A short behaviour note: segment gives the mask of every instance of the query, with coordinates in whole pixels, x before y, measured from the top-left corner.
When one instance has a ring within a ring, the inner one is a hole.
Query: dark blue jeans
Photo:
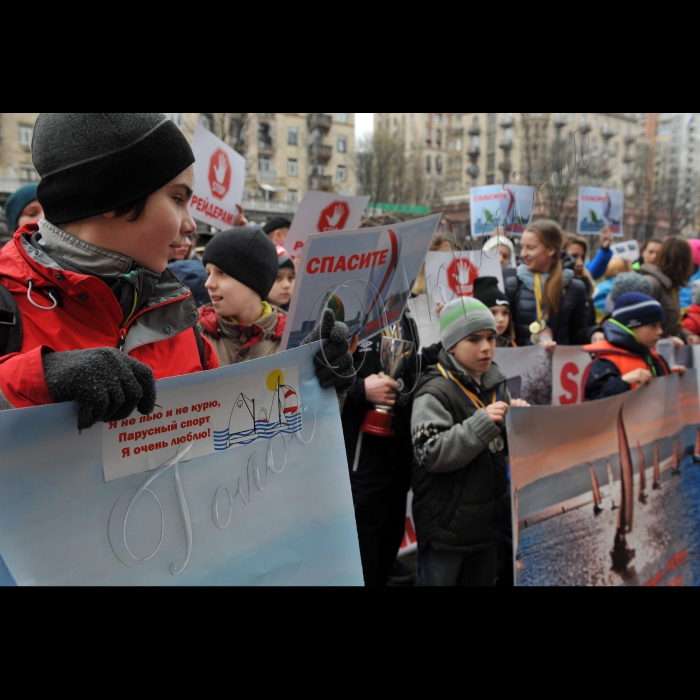
[[[418,552],[417,566],[418,586],[494,586],[497,570],[497,550],[496,546],[480,551],[465,553],[438,551],[428,544],[426,548]]]

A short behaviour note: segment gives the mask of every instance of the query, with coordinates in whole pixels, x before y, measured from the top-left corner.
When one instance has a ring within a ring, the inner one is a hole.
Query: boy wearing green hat
[[[496,322],[489,308],[477,300],[465,297],[452,300],[440,314],[442,348],[436,366],[430,368],[419,381],[414,402],[411,425],[415,457],[412,474],[413,508],[418,544],[418,585],[494,585],[498,572],[498,548],[510,532],[510,500],[508,487],[505,418],[509,406],[528,406],[525,401],[510,398],[506,385],[506,378],[493,361],[497,332]]]

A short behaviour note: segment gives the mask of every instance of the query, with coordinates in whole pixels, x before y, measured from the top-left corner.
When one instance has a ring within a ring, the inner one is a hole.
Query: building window
[[[288,189],[288,201],[291,203],[297,203],[298,201],[298,192],[299,191],[290,189],[289,191]]]
[[[487,144],[488,150],[494,150],[495,148],[495,144],[496,136],[495,132],[489,132],[488,137]]]
[[[337,182],[347,182],[347,167],[344,165],[339,165],[337,168]]]
[[[496,126],[496,120],[497,114],[495,113],[488,113],[488,128],[495,128]]]
[[[347,113],[337,113],[337,121],[340,123],[347,123],[348,119],[347,118]]]
[[[487,176],[487,185],[493,185],[494,183],[494,175],[492,174],[488,175]]]
[[[287,171],[289,176],[298,176],[299,172],[298,165],[298,160],[293,158],[288,158],[288,169]]]
[[[171,121],[179,128],[182,129],[184,124],[184,117],[183,113],[171,113],[170,116]]]
[[[18,140],[20,145],[27,149],[31,148],[31,144],[33,135],[33,127],[26,125],[19,125],[18,130]]]
[[[261,155],[259,158],[259,172],[272,172],[272,160],[270,156],[265,155]]]
[[[272,150],[274,147],[273,131],[269,123],[261,122],[258,126],[258,148],[261,150]]]
[[[288,145],[298,145],[298,137],[299,131],[297,127],[288,127]]]
[[[212,131],[213,127],[213,120],[210,114],[201,113],[198,118],[198,123],[208,130]]]
[[[29,164],[20,164],[19,168],[20,170],[20,180],[23,182],[38,182],[39,178],[38,174],[33,165]]]
[[[436,170],[437,174],[442,174],[443,162],[442,156],[436,156],[435,163]]]
[[[440,129],[436,129],[435,136],[436,144],[436,148],[441,149],[441,143],[442,133]]]
[[[337,145],[337,149],[339,153],[346,153],[347,151],[347,137],[345,136],[338,136]]]
[[[426,160],[426,173],[429,174],[431,173],[431,156],[429,155],[427,155]]]
[[[487,159],[487,170],[492,172],[495,168],[495,154],[491,153],[493,154],[488,154]]]

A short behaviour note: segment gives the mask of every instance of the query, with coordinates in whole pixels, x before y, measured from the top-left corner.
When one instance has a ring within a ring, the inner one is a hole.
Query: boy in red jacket
[[[700,279],[693,284],[692,291],[692,304],[688,309],[687,313],[682,322],[682,326],[696,335],[700,335]]]
[[[42,178],[37,193],[46,218],[21,228],[0,252],[0,283],[10,291],[20,313],[10,314],[20,341],[12,353],[0,347],[0,410],[74,400],[81,404],[77,428],[90,428],[95,422],[124,419],[136,408],[145,415],[153,411],[156,397],[155,379],[215,368],[219,365],[210,343],[197,332],[198,311],[190,293],[166,267],[175,250],[196,227],[187,207],[193,188],[193,153],[182,132],[162,113],[43,113],[36,122],[32,147],[33,164]]]

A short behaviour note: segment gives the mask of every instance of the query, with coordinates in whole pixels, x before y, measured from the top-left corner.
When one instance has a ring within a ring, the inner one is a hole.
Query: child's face
[[[268,296],[268,300],[270,303],[280,307],[285,306],[290,302],[294,287],[295,277],[295,271],[288,268],[281,268],[278,273],[277,279]]]
[[[213,307],[218,315],[226,318],[243,316],[256,304],[261,307],[261,300],[259,295],[241,282],[228,275],[215,265],[208,263],[206,269],[208,276],[205,286],[211,298]]]
[[[501,267],[509,267],[511,260],[511,252],[509,247],[504,245],[499,245],[498,248]]]
[[[652,324],[647,324],[634,329],[634,333],[641,344],[650,349],[654,347],[656,343],[663,335],[662,322],[657,322]]]
[[[483,330],[462,339],[452,348],[449,351],[455,358],[460,365],[465,368],[468,372],[476,374],[482,374],[488,370],[492,362],[495,348],[496,332],[489,330]]]
[[[490,309],[494,316],[496,321],[498,335],[503,335],[506,331],[510,322],[510,314],[508,306],[495,306],[490,308]]]
[[[526,230],[521,237],[521,258],[526,267],[530,271],[535,272],[548,273],[552,267],[555,256],[558,252],[556,248],[546,246],[535,233]]]
[[[190,166],[169,183],[149,196],[144,213],[135,221],[128,221],[128,217],[115,217],[113,212],[109,212],[104,216],[110,220],[110,225],[101,237],[100,245],[106,248],[130,257],[138,265],[154,272],[161,273],[166,269],[168,262],[176,257],[177,250],[186,243],[185,237],[196,232],[196,225],[189,212],[188,203],[191,197],[194,181],[193,166]]]
[[[574,274],[578,278],[582,276],[585,262],[585,251],[583,245],[576,243],[572,243],[564,250],[571,256],[572,256],[575,262]]]

